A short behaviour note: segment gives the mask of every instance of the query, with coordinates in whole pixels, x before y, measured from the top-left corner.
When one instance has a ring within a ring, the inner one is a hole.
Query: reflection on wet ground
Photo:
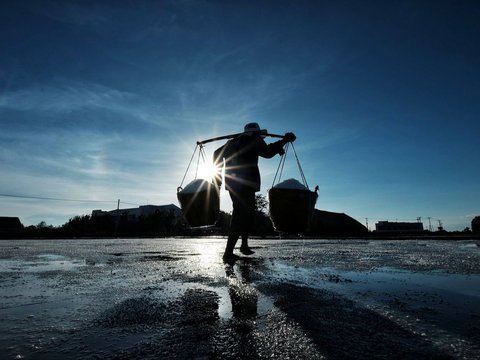
[[[141,239],[0,241],[0,301],[1,321],[0,353],[7,359],[113,358],[118,359],[170,358],[174,359],[193,358],[369,359],[374,358],[475,359],[480,357],[480,249],[477,241],[268,240],[252,240],[255,256],[243,258],[231,267],[220,262],[226,239],[206,238],[202,239]]]

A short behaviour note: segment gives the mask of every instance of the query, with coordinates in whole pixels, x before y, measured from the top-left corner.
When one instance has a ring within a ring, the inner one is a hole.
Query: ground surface
[[[256,252],[251,258],[238,261],[234,266],[226,266],[220,261],[225,239],[147,239],[0,241],[0,352],[2,359],[184,359],[264,359],[476,359],[480,358],[480,245],[479,241],[279,240],[253,240],[251,244]]]

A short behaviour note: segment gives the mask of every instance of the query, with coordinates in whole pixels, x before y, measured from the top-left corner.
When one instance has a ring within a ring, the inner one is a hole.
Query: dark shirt
[[[277,154],[283,154],[284,141],[280,140],[270,144],[266,144],[262,137],[256,134],[243,134],[231,140],[214,152],[214,164],[220,167],[223,159],[225,167],[225,183],[227,191],[234,191],[238,192],[251,190],[259,192],[261,183],[258,165],[259,156],[266,158],[271,158]],[[222,178],[218,177],[214,180],[220,187]]]

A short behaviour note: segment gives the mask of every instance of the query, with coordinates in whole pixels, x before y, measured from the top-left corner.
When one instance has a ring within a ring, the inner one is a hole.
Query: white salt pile
[[[292,178],[284,181],[274,186],[274,188],[289,189],[304,190],[308,190],[308,188],[302,184],[297,180]]]
[[[210,184],[207,180],[203,179],[196,179],[192,181],[187,185],[185,187],[181,192],[187,194],[191,194],[199,192],[208,190]]]

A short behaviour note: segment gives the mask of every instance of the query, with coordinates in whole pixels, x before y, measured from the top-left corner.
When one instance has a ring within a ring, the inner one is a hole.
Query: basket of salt
[[[270,217],[274,226],[277,231],[292,233],[302,233],[307,230],[313,217],[314,209],[318,196],[317,191],[311,191],[305,186],[295,179],[288,179],[276,185],[270,189],[268,193],[269,197],[269,205]]]
[[[219,191],[214,184],[204,179],[195,179],[183,188],[180,186],[177,190],[177,197],[181,206],[183,216],[191,227],[196,227],[212,225],[215,223],[218,218],[220,207]]]

